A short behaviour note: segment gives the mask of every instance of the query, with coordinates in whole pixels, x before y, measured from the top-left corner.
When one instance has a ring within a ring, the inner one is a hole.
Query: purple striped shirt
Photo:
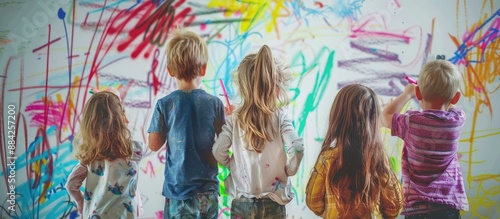
[[[461,169],[457,156],[457,150],[459,139],[465,120],[465,113],[461,110],[456,108],[452,108],[447,111],[435,110],[413,111],[408,111],[404,114],[394,114],[392,121],[392,126],[391,135],[400,137],[404,142],[404,146],[402,154],[403,191],[405,202],[404,209],[402,214],[410,215],[422,212],[418,208],[419,203],[443,204],[459,210],[468,210],[469,206],[465,191]]]

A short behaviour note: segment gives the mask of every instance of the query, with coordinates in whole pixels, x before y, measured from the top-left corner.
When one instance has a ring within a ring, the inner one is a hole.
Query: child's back
[[[460,98],[459,86],[460,76],[457,67],[445,60],[435,60],[425,64],[420,73],[418,86],[411,84],[407,85],[403,93],[384,108],[385,126],[391,129],[391,135],[400,137],[404,142],[402,157],[403,188],[405,200],[405,204],[403,214],[408,218],[416,217],[459,218],[459,210],[468,210],[468,203],[465,191],[461,169],[458,161],[457,152],[460,134],[465,122],[465,112],[453,106]],[[403,114],[399,114],[404,104],[415,96],[420,100],[422,111],[410,110]]]
[[[306,205],[317,215],[327,219],[338,218],[346,219],[351,218],[397,218],[403,204],[401,186],[390,165],[390,161],[384,149],[380,131],[380,111],[377,96],[373,90],[360,84],[351,84],[342,88],[336,96],[330,111],[330,117],[328,130],[325,136],[321,150],[306,188]]]
[[[200,89],[201,77],[205,75],[208,54],[206,44],[198,35],[191,31],[177,29],[172,31],[172,36],[167,46],[167,68],[171,76],[176,78],[178,89],[157,101],[149,129],[149,146],[154,151],[159,150],[166,141],[166,158],[163,189],[162,193],[165,197],[164,218],[217,218],[219,183],[217,178],[218,166],[211,152],[215,137],[219,134],[225,119],[223,102],[215,96],[211,95]]]
[[[287,114],[282,111],[280,106],[287,105],[285,82],[289,79],[280,67],[276,65],[269,47],[263,46],[257,54],[251,54],[246,56],[238,67],[238,86],[243,102],[228,119],[227,123],[223,126],[223,130],[213,147],[213,153],[218,162],[229,168],[231,172],[225,181],[226,192],[232,197],[231,210],[231,218],[286,218],[285,204],[291,201],[294,195],[289,177],[295,175],[303,156],[303,148],[302,139],[298,137]],[[277,104],[281,96],[281,105]],[[229,151],[231,147],[232,156]]]
[[[102,91],[94,94],[85,105],[80,130],[74,141],[77,146],[76,156],[79,161],[68,178],[66,187],[71,197],[76,201],[79,213],[82,214],[82,218],[134,218],[142,213],[142,205],[137,187],[138,179],[139,164],[147,148],[144,144],[132,140],[130,132],[125,124],[129,122],[124,113],[124,108],[118,95],[107,91]],[[83,194],[79,191],[82,184],[85,189]]]
[[[85,167],[87,169],[86,180],[84,184],[85,190],[84,196],[85,202],[83,215],[99,215],[104,218],[130,218],[129,214],[137,214],[137,200],[140,198],[137,194],[137,189],[139,166],[142,157],[142,153],[145,146],[141,143],[134,140],[132,144],[133,150],[133,155],[128,159],[120,158],[112,161],[106,160],[98,160],[94,161]]]
[[[218,160],[222,161],[221,164],[229,167],[231,171],[230,175],[225,182],[226,193],[233,197],[259,198],[268,197],[281,205],[284,205],[292,200],[295,195],[291,191],[291,182],[288,178],[296,173],[302,157],[302,140],[298,138],[287,114],[280,110],[274,113],[270,122],[272,130],[278,130],[270,137],[274,140],[264,142],[263,150],[259,153],[246,149],[251,147],[247,141],[243,138],[245,131],[240,128],[235,117],[232,116],[227,119],[226,124],[223,128],[223,132],[214,147],[215,156]],[[231,159],[228,158],[228,151],[230,146],[233,153]],[[287,154],[291,154],[291,160],[287,164]]]
[[[153,119],[149,131],[154,131],[156,128],[167,131],[167,147],[165,169],[165,180],[163,190],[163,195],[175,199],[183,199],[199,192],[214,191],[218,191],[219,187],[219,182],[217,178],[218,170],[217,164],[211,152],[216,132],[214,122],[222,117],[225,109],[221,101],[216,97],[207,93],[204,90],[198,89],[186,91],[184,90],[177,90],[168,95],[157,102],[154,118],[160,117],[162,121]]]

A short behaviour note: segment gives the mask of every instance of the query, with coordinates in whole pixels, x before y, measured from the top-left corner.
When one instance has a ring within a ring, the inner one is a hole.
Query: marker
[[[225,87],[222,79],[219,80],[224,93],[225,98],[227,105],[227,107],[230,107],[230,104],[227,91]]]
[[[410,83],[417,85],[417,81],[413,79],[408,76],[406,76],[405,79]]]

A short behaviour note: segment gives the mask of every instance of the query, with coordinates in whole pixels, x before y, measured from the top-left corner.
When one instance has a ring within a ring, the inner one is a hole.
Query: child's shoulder
[[[338,157],[338,148],[337,148],[333,146],[334,147],[331,147],[327,149],[320,152],[320,157],[323,157],[325,159],[333,159]]]

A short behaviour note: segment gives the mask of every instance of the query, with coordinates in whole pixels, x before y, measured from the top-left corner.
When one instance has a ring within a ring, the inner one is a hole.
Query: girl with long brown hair
[[[319,155],[306,188],[306,204],[316,215],[326,218],[395,218],[401,210],[403,202],[400,183],[390,165],[390,160],[384,149],[380,133],[381,124],[380,111],[377,96],[371,88],[357,84],[350,84],[341,89],[334,100],[330,113],[329,127]]]

